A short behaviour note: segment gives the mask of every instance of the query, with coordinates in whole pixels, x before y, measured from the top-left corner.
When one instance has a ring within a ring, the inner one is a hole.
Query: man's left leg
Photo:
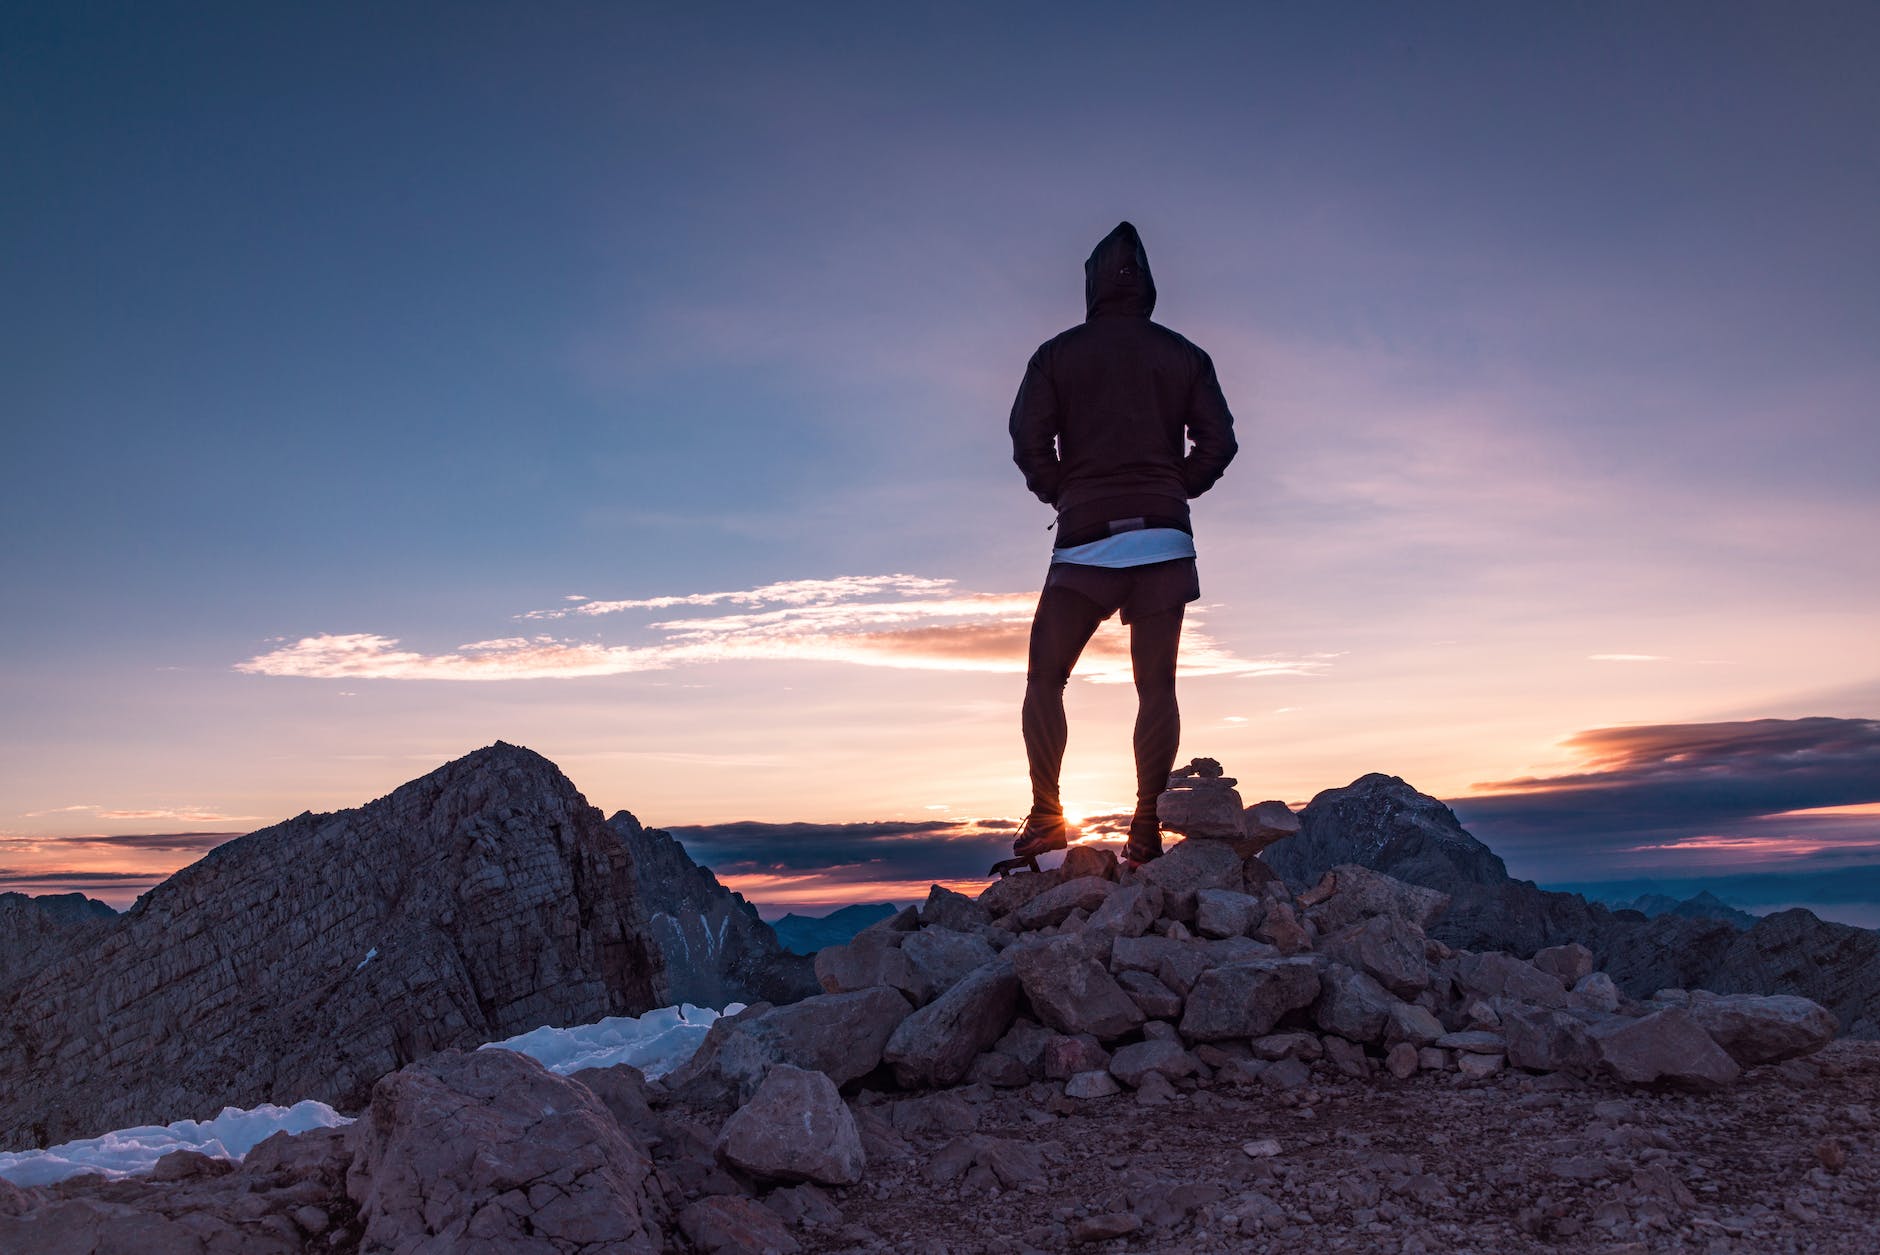
[[[1180,721],[1176,695],[1176,670],[1184,607],[1178,604],[1173,609],[1136,617],[1131,625],[1131,659],[1139,705],[1133,739],[1137,778],[1137,801],[1128,854],[1133,858],[1153,857],[1160,853],[1160,835],[1155,820],[1157,799],[1166,787],[1179,747]]]

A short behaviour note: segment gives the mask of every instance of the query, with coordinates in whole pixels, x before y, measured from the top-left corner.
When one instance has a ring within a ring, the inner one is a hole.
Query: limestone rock
[[[1091,1070],[1075,1074],[1068,1079],[1065,1086],[1065,1093],[1070,1098],[1087,1100],[1113,1095],[1121,1092],[1121,1085],[1106,1071]]]
[[[1285,1013],[1309,1006],[1318,998],[1321,984],[1318,965],[1311,959],[1291,958],[1224,965],[1204,971],[1188,995],[1180,1028],[1183,1036],[1192,1041],[1218,1041],[1233,1038],[1249,1038],[1267,1035]]]
[[[1311,948],[1310,936],[1290,905],[1280,902],[1270,903],[1254,933],[1257,938],[1275,946],[1283,955],[1295,955]]]
[[[1617,1011],[1622,1002],[1622,995],[1610,976],[1603,972],[1594,971],[1575,984],[1569,995],[1569,1005],[1578,1009],[1609,1013]]]
[[[802,1249],[775,1213],[755,1200],[738,1196],[719,1195],[701,1199],[687,1206],[678,1216],[679,1229],[694,1248],[705,1255],[793,1255]]]
[[[1142,971],[1128,970],[1117,975],[1117,982],[1142,1010],[1145,1015],[1156,1020],[1170,1020],[1180,1016],[1184,998],[1154,976]]]
[[[1199,1068],[1199,1061],[1176,1041],[1160,1040],[1148,1040],[1120,1047],[1113,1055],[1108,1066],[1109,1073],[1132,1088],[1140,1087],[1148,1073],[1157,1073],[1171,1080],[1191,1075]]]
[[[917,1003],[924,1001],[927,992],[915,974],[911,963],[898,944],[865,931],[849,943],[824,947],[813,957],[815,976],[823,992],[832,994],[847,993],[879,986],[887,986],[898,990]]]
[[[1099,846],[1084,844],[1073,844],[1067,850],[1059,870],[1064,879],[1068,881],[1083,877],[1094,876],[1113,881],[1117,880],[1119,875],[1118,860],[1113,852]]]
[[[1786,995],[1762,996],[1747,994],[1713,995],[1703,991],[1691,991],[1682,1002],[1693,1018],[1740,1066],[1747,1067],[1784,1060],[1815,1052],[1832,1040],[1839,1025],[1833,1015],[1811,999]]]
[[[1268,800],[1249,806],[1244,813],[1243,824],[1244,839],[1260,849],[1299,833],[1301,826],[1299,819],[1285,803],[1275,800]]]
[[[973,899],[937,884],[931,886],[928,898],[921,911],[921,923],[927,927],[942,927],[965,933],[975,933],[990,923],[991,915],[982,905]]]
[[[1450,902],[1447,894],[1392,877],[1365,866],[1346,863],[1328,869],[1308,896],[1316,900],[1307,912],[1323,933],[1333,933],[1371,916],[1383,915],[1401,918],[1422,931],[1442,915]]]
[[[379,1077],[418,1057],[504,1038],[538,1027],[640,1013],[671,1001],[629,849],[552,763],[527,749],[498,742],[427,774],[358,809],[295,818],[227,842],[148,892],[130,911],[91,928],[79,947],[1,990],[0,1091],[11,1095],[0,1112],[0,1144],[47,1143],[281,1098],[315,1098],[352,1111],[364,1105]]]
[[[742,1014],[716,1020],[692,1058],[664,1079],[667,1090],[704,1105],[738,1105],[750,1098],[770,1067],[779,1062],[824,1073],[839,1086],[867,1074],[880,1064],[887,1040],[914,1009],[904,996],[891,988],[879,986],[848,993],[819,995],[781,1008],[755,1007]]]
[[[1196,895],[1196,927],[1202,936],[1221,939],[1246,935],[1264,914],[1265,907],[1262,900],[1245,893],[1229,889],[1200,889]]]
[[[1141,879],[1156,886],[1163,894],[1163,912],[1171,918],[1187,922],[1195,918],[1197,891],[1209,888],[1241,890],[1245,883],[1242,861],[1232,849],[1206,839],[1196,838],[1180,842],[1161,857],[1150,862],[1138,874]]]
[[[554,1075],[526,1056],[498,1049],[443,1052],[386,1076],[374,1087],[368,1108],[347,1133],[353,1153],[345,1190],[358,1208],[364,1247],[378,1250],[465,1249],[471,1246],[544,1254],[574,1248],[653,1252],[662,1249],[663,1202],[652,1184],[650,1159],[620,1128],[597,1098],[583,1086]],[[532,1191],[527,1202],[513,1192],[526,1183]]]
[[[786,951],[772,928],[741,895],[722,886],[712,871],[694,862],[678,839],[664,830],[646,828],[630,813],[622,809],[609,818],[606,825],[632,852],[636,891],[647,909],[649,934],[660,952],[670,1001],[720,1007],[732,1002],[791,1002],[819,991],[809,958]]]
[[[1554,1008],[1564,1008],[1568,1003],[1566,988],[1558,978],[1512,956],[1497,951],[1481,954],[1464,953],[1458,957],[1455,980],[1463,989],[1490,998],[1508,998]]]
[[[968,1073],[976,1056],[1000,1040],[1012,1026],[1021,989],[1011,961],[995,957],[950,987],[934,1001],[903,1019],[886,1042],[882,1057],[893,1066],[902,1085],[937,1087],[955,1084]]]
[[[1670,1007],[1633,1020],[1616,1019],[1592,1026],[1589,1031],[1603,1066],[1619,1079],[1636,1085],[1662,1081],[1698,1090],[1715,1089],[1736,1082],[1741,1069],[1686,1010]]]
[[[1411,998],[1429,986],[1430,977],[1425,955],[1425,937],[1417,925],[1395,914],[1371,916],[1321,940],[1315,949],[1369,975],[1400,998]]]
[[[749,1103],[739,1108],[721,1128],[714,1150],[722,1159],[757,1177],[782,1181],[811,1181],[826,1185],[850,1185],[862,1179],[866,1158],[854,1118],[827,1075],[780,1064],[771,1069]]]
[[[1594,971],[1594,960],[1592,952],[1576,942],[1541,949],[1530,960],[1535,967],[1554,976],[1570,989]]]
[[[1143,1013],[1109,974],[1073,937],[1055,938],[1047,945],[1016,952],[1012,960],[1026,998],[1041,1021],[1067,1034],[1088,1032],[1103,1040],[1119,1037],[1143,1023]]]
[[[1265,857],[1295,887],[1314,883],[1325,871],[1343,864],[1362,864],[1414,885],[1463,883],[1500,884],[1509,880],[1502,860],[1464,830],[1451,809],[1438,800],[1420,793],[1399,778],[1375,773],[1361,777],[1349,786],[1322,791],[1299,813],[1300,831],[1290,839],[1274,844]]]
[[[1366,1043],[1379,1040],[1390,1022],[1392,1008],[1398,1001],[1383,986],[1366,974],[1337,963],[1325,965],[1321,973],[1321,992],[1313,1007],[1314,1021],[1323,1030],[1354,1042]]]
[[[900,950],[907,960],[916,983],[932,997],[942,994],[968,975],[996,957],[993,947],[979,936],[937,926],[930,926],[908,936]]]
[[[1501,1017],[1507,1048],[1507,1061],[1515,1066],[1540,1071],[1563,1070],[1585,1075],[1595,1069],[1599,1061],[1599,1051],[1591,1039],[1583,1022],[1564,1012],[1541,1007],[1514,1004],[1505,1008]]]
[[[1094,874],[1066,880],[1033,898],[1011,914],[1021,930],[1031,931],[1059,924],[1075,910],[1096,912],[1117,889],[1116,883]]]
[[[1066,879],[1060,867],[1035,873],[1023,872],[1004,877],[988,886],[975,901],[995,920],[1014,911],[1035,897],[1055,887]]]
[[[1386,1067],[1393,1076],[1400,1080],[1407,1079],[1418,1071],[1420,1066],[1419,1049],[1408,1041],[1401,1041],[1391,1047],[1386,1056]]]
[[[1225,778],[1194,777],[1171,777],[1170,787],[1157,798],[1157,816],[1164,828],[1191,838],[1212,839],[1240,838],[1245,835],[1244,805],[1238,793]]]
[[[1105,899],[1083,926],[1086,933],[1104,933],[1116,938],[1137,938],[1147,932],[1161,914],[1162,902],[1161,892],[1154,884],[1139,881],[1119,888]]]
[[[1053,1036],[1046,1044],[1043,1058],[1045,1075],[1053,1079],[1066,1079],[1082,1072],[1106,1069],[1111,1056],[1091,1034],[1068,1035],[1060,1034]]]

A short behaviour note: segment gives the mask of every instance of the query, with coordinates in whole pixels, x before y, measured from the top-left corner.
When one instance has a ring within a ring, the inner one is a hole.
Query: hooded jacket
[[[1085,264],[1086,320],[1042,344],[1029,360],[1009,418],[1014,459],[1031,491],[1058,510],[1057,545],[1063,547],[1107,534],[1109,521],[1137,517],[1189,531],[1187,502],[1214,485],[1237,452],[1231,416],[1208,354],[1179,334],[1150,320],[1157,294],[1143,245],[1134,227],[1125,220],[1100,241]]]

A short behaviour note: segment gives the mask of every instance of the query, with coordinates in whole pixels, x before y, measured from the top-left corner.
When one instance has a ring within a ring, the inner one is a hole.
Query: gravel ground
[[[1473,1083],[1442,1072],[1352,1081],[1318,1069],[1302,1089],[1227,1085],[1076,1101],[1051,1084],[1013,1091],[964,1088],[911,1099],[867,1094],[857,1104],[871,1158],[864,1183],[829,1195],[839,1210],[794,1231],[805,1252],[999,1252],[1072,1249],[1156,1252],[1331,1251],[1401,1252],[1638,1251],[1765,1252],[1880,1250],[1880,1043],[1840,1041],[1806,1061],[1756,1069],[1728,1091],[1696,1094],[1509,1074]]]

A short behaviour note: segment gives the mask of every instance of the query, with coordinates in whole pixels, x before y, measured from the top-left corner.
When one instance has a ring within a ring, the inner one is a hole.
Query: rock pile
[[[1158,818],[1165,829],[1189,837],[1228,841],[1244,859],[1299,831],[1301,822],[1283,802],[1271,800],[1244,807],[1234,778],[1224,776],[1218,760],[1199,757],[1170,775],[1167,788],[1157,800]]]
[[[1790,1069],[1834,1036],[1834,1018],[1807,999],[1668,991],[1643,1003],[1628,1000],[1577,945],[1552,948],[1524,961],[1503,953],[1458,951],[1426,936],[1447,898],[1355,865],[1340,866],[1299,895],[1227,841],[1190,839],[1134,873],[1098,849],[1074,847],[1058,869],[996,882],[975,900],[935,885],[922,907],[902,910],[816,958],[822,993],[784,1007],[761,1004],[717,1021],[695,1057],[659,1083],[623,1066],[558,1077],[504,1050],[437,1054],[381,1079],[356,1125],[266,1141],[239,1168],[179,1152],[148,1178],[0,1191],[0,1248],[88,1252],[134,1231],[149,1249],[325,1249],[633,1252],[682,1246],[704,1252],[1020,1248],[1008,1239],[927,1232],[939,1247],[892,1241],[844,1220],[858,1199],[889,1199],[887,1181],[983,1200],[1046,1194],[1067,1152],[1061,1141],[982,1131],[977,1105],[997,1101],[1038,1123],[1125,1103],[1205,1121],[1238,1110],[1308,1111],[1332,1086],[1370,1093],[1494,1090],[1522,1074],[1536,1093],[1591,1083],[1653,1096],[1712,1091],[1767,1063]],[[1027,1246],[1132,1241],[1198,1214],[1223,1227],[1230,1250],[1313,1217],[1274,1201],[1294,1186],[1291,1137],[1243,1136],[1244,1180],[1271,1186],[1232,1197],[1219,1184],[1142,1179],[1120,1205],[1044,1210],[1045,1198],[1014,1205],[1040,1218]],[[1390,1152],[1344,1196],[1311,1199],[1381,1226],[1397,1204],[1453,1208],[1451,1188],[1411,1156]],[[1573,1218],[1542,1197],[1532,1231],[1565,1234]],[[1662,1168],[1647,1168],[1625,1197],[1643,1217]],[[1609,1173],[1607,1166],[1566,1156],[1562,1172]],[[1670,1209],[1683,1185],[1666,1176]]]

